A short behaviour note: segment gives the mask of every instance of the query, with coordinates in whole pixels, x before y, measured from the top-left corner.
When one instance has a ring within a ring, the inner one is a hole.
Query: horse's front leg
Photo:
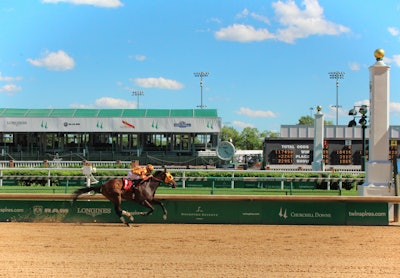
[[[161,206],[162,209],[164,214],[163,217],[164,220],[168,219],[167,218],[167,211],[164,205],[161,201],[153,199],[152,203],[159,204],[157,205]]]
[[[129,223],[125,220],[124,216],[127,216],[133,223],[134,219],[132,214],[127,211],[121,209],[121,208],[120,204],[116,204],[114,207],[116,212],[120,219],[122,223],[127,225],[129,228]]]
[[[126,213],[126,212],[122,210],[119,204],[115,204],[114,207],[115,211],[122,223],[127,225],[129,228],[129,223],[127,223],[123,215]]]
[[[150,202],[149,203],[146,199],[145,201],[143,201],[142,205],[150,209],[149,211],[145,213],[141,213],[141,215],[146,216],[147,216],[153,213],[154,209]]]
[[[133,216],[130,212],[123,210],[122,211],[122,215],[123,215],[127,216],[130,220],[132,223],[134,221],[134,217]]]

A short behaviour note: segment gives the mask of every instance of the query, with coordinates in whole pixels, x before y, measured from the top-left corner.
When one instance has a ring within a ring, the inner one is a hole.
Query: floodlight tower
[[[137,109],[139,109],[139,98],[140,96],[144,96],[144,92],[139,90],[134,90],[132,93],[133,96],[137,96]]]
[[[194,75],[196,77],[200,77],[200,83],[201,99],[201,104],[197,107],[200,107],[200,109],[204,109],[202,108],[207,106],[203,105],[203,77],[206,77],[210,74],[207,72],[195,72]]]
[[[331,72],[327,73],[329,74],[330,79],[336,79],[336,106],[335,104],[336,112],[336,127],[338,124],[338,111],[340,106],[339,105],[338,93],[339,83],[339,79],[344,79],[345,72],[341,72],[337,71],[335,72]]]

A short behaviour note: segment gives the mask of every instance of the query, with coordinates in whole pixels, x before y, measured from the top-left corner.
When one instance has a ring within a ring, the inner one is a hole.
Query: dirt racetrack
[[[263,225],[213,225],[137,224],[128,228],[120,224],[0,223],[0,277],[237,277],[398,277],[400,270],[400,226],[373,227],[343,226],[285,226]]]

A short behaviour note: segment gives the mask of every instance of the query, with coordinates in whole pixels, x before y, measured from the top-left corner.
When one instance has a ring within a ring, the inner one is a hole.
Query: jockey
[[[145,181],[152,177],[152,171],[154,170],[154,166],[152,164],[148,164],[144,167],[142,167],[135,165],[128,174],[127,178],[133,181],[134,185],[138,185],[139,184],[143,181]],[[134,191],[133,189],[132,199],[134,199],[135,195]]]
[[[130,180],[136,181],[142,179],[146,176],[145,174],[144,167],[136,166],[134,166],[128,173],[127,178]]]

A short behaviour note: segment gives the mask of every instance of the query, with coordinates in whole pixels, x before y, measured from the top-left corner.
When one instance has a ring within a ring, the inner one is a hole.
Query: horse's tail
[[[93,191],[96,193],[101,193],[101,184],[100,186],[86,187],[79,189],[73,192],[73,202],[75,202],[79,196],[85,193],[87,193]]]

